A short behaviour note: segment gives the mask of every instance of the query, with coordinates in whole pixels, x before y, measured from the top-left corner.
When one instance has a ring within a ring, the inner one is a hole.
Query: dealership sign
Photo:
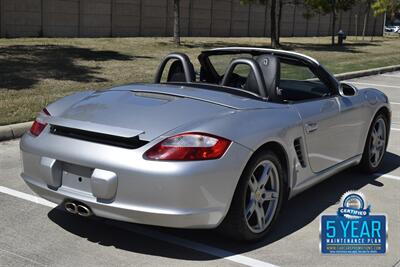
[[[387,221],[385,215],[370,214],[371,207],[366,205],[365,197],[359,192],[347,192],[342,196],[337,214],[333,215],[321,215],[320,234],[321,241],[320,246],[322,254],[382,254],[386,253],[387,247]]]

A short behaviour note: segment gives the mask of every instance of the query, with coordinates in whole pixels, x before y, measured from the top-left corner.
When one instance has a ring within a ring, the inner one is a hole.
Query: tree
[[[278,45],[280,45],[281,27],[282,15],[283,7],[286,5],[297,5],[299,4],[299,0],[279,0],[278,8],[277,23],[277,39],[276,41]]]
[[[271,45],[273,48],[277,48],[279,45],[277,41],[278,39],[277,35],[277,31],[276,24],[277,26],[276,19],[276,2],[277,1],[273,0],[271,2],[270,16],[271,20]]]
[[[364,5],[365,3],[365,9],[366,7],[364,14],[363,28],[362,35],[362,40],[364,40],[365,36],[366,30],[368,19],[368,18],[370,14],[371,7],[373,0],[363,0]]]
[[[277,20],[276,13],[276,0],[271,0],[270,18],[271,18],[270,30],[271,34],[271,47],[276,49],[279,45],[279,38],[277,29],[277,25],[276,18]],[[260,3],[258,4],[266,5],[268,4],[268,0],[240,0],[240,3],[243,4]],[[277,1],[281,1],[283,0],[279,0]]]
[[[356,0],[304,0],[304,3],[308,9],[308,12],[312,13],[331,14],[332,18],[331,25],[331,41],[332,45],[335,45],[335,38],[336,24],[337,16],[340,11],[341,10],[346,11],[348,10],[355,4]]]
[[[393,21],[395,17],[396,13],[398,13],[400,9],[400,0],[375,0],[373,4],[372,3],[372,8],[374,11],[374,16],[377,16],[382,14],[385,13],[387,14],[387,18],[391,21]]]
[[[279,0],[278,8],[277,23],[276,41],[279,46],[280,46],[281,26],[282,14],[283,7],[285,3],[285,1],[283,0]]]
[[[174,0],[174,25],[173,36],[175,44],[179,46],[180,44],[180,0]]]

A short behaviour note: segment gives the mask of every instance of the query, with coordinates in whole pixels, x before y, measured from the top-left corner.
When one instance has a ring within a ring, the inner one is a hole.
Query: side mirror
[[[344,97],[349,97],[356,96],[358,93],[358,89],[352,85],[345,83],[340,83],[339,86],[339,94]]]

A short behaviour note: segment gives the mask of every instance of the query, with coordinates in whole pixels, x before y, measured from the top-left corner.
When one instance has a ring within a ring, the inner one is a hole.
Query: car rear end
[[[34,192],[52,202],[65,206],[68,211],[85,216],[93,214],[97,216],[137,223],[184,228],[212,228],[217,226],[224,217],[229,207],[237,182],[250,154],[250,150],[230,140],[207,133],[184,133],[177,136],[169,136],[167,131],[141,138],[152,131],[137,119],[135,130],[120,124],[106,123],[100,119],[95,122],[93,118],[82,122],[70,114],[76,114],[84,108],[89,111],[90,103],[84,104],[81,100],[80,105],[76,105],[63,112],[53,115],[51,109],[40,114],[29,132],[23,136],[20,145],[23,163],[22,177]],[[218,107],[210,112],[226,112]],[[88,117],[90,112],[80,113],[80,117]],[[95,108],[108,109],[107,105]],[[207,104],[208,109],[212,109],[211,104]],[[171,129],[178,127],[171,124]]]

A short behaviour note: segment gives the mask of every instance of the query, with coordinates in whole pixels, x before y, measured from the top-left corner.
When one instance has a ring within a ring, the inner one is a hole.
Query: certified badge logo
[[[367,204],[365,196],[360,192],[351,191],[346,193],[342,196],[338,210],[336,215],[322,215],[320,225],[320,235],[321,241],[320,246],[322,254],[382,254],[386,253],[387,247],[387,223],[385,215],[375,214],[371,214],[371,206]]]
[[[358,219],[365,216],[368,216],[370,212],[370,206],[369,206],[365,209],[364,210],[365,202],[365,198],[363,194],[362,193],[352,192],[347,192],[342,196],[341,201],[341,205],[338,210],[337,214],[340,216],[345,217],[349,219]]]

